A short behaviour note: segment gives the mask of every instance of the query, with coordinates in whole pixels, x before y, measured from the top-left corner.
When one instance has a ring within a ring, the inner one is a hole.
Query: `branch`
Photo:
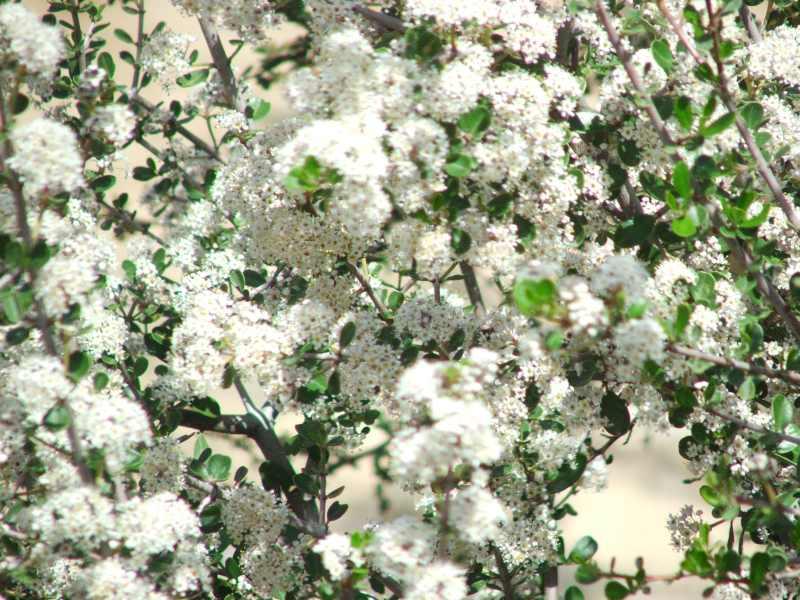
[[[404,32],[406,28],[402,20],[396,17],[377,11],[373,10],[361,5],[355,5],[352,10],[358,14],[382,28],[391,31]]]
[[[464,282],[470,302],[474,306],[476,310],[481,309],[486,312],[485,306],[475,272],[473,268],[465,259],[459,262],[460,269],[464,277]]]
[[[209,156],[221,162],[223,162],[218,153],[209,145],[203,140],[178,122],[174,117],[170,116],[165,122],[171,126],[180,134],[185,138],[194,144],[197,149],[204,152]],[[151,113],[155,112],[157,107],[137,94],[130,97],[130,102],[139,106]]]
[[[212,22],[204,16],[200,16],[198,19],[202,32],[211,55],[213,63],[221,78],[224,90],[226,103],[228,107],[236,109],[238,93],[236,80],[231,67],[230,61],[223,47],[218,31]]]
[[[514,600],[515,596],[514,591],[514,587],[511,574],[510,574],[500,551],[499,548],[492,543],[491,546],[491,550],[497,566],[503,593],[504,600]]]
[[[747,5],[743,3],[739,10],[739,15],[748,33],[748,35],[753,42],[759,42],[763,40],[762,35],[758,25],[755,20],[755,18],[749,9]]]
[[[14,202],[17,226],[25,248],[25,254],[29,255],[34,245],[33,236],[28,222],[27,207],[22,185],[14,171],[7,167],[5,161],[15,153],[8,133],[10,122],[7,117],[5,106],[6,99],[0,81],[0,132],[5,137],[3,151],[0,155],[0,172],[5,176],[6,184],[11,191]],[[42,337],[42,341],[48,354],[62,362],[64,358],[57,345],[50,327],[50,323],[41,301],[34,292],[37,273],[29,261],[26,270],[29,285],[34,290],[33,297],[34,321]],[[75,426],[74,413],[65,399],[61,398],[58,403],[66,410],[68,417],[68,425],[66,429],[73,461],[84,484],[93,485],[94,477],[84,458],[82,443]]]
[[[378,310],[380,318],[385,321],[389,319],[387,310],[372,288],[368,281],[354,264],[348,263],[349,268],[372,302]]]
[[[779,379],[792,385],[800,386],[800,373],[789,370],[774,369],[764,366],[762,366],[736,359],[716,356],[694,349],[679,345],[671,344],[666,347],[670,352],[684,356],[688,358],[696,359],[711,363],[715,365],[732,368],[751,373],[775,379]]]
[[[545,600],[558,600],[558,568],[556,565],[552,565],[545,571],[543,580],[545,596]]]
[[[613,24],[606,8],[604,0],[596,0],[595,7],[596,12],[606,32],[610,42],[622,64],[635,90],[647,102],[643,107],[662,141],[667,147],[675,145],[671,136],[645,89],[640,77],[632,63],[630,54],[624,49],[619,34]]]
[[[759,426],[753,425],[737,417],[736,417],[722,413],[712,408],[705,408],[706,411],[720,418],[728,421],[740,427],[741,428],[760,433],[774,436],[781,440],[789,442],[800,446],[800,437],[790,435],[779,432],[766,429]]]
[[[735,115],[735,123],[738,131],[748,150],[755,160],[757,170],[769,189],[776,202],[786,216],[789,223],[796,230],[800,230],[800,217],[795,210],[793,202],[786,197],[778,180],[757,144],[751,132],[737,110],[736,105],[732,97],[720,52],[720,28],[719,13],[713,12],[710,0],[706,3],[709,8],[709,15],[713,46],[712,47],[719,82],[718,89],[721,98],[728,111]],[[681,42],[695,61],[700,65],[711,66],[700,54],[686,34],[685,30],[675,16],[671,14],[666,5],[664,0],[658,0],[657,4],[660,10]]]

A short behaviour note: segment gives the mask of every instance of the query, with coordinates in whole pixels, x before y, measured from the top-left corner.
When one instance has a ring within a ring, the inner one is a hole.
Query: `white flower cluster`
[[[65,52],[65,44],[58,28],[42,23],[37,16],[21,4],[7,3],[0,7],[0,55],[3,61],[15,62],[26,69],[30,75],[40,76],[44,80],[50,79],[58,69]]]
[[[83,162],[78,146],[76,136],[69,127],[47,118],[39,118],[14,130],[11,135],[11,142],[14,148],[14,155],[8,159],[8,164],[18,175],[25,187],[26,193],[33,197],[43,194],[54,195],[65,191],[71,192],[82,186],[84,182],[82,174]]]

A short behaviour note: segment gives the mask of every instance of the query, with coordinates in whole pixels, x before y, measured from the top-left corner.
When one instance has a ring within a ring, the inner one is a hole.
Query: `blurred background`
[[[670,547],[666,523],[668,516],[688,503],[703,508],[696,485],[685,485],[682,480],[691,477],[677,451],[677,442],[685,433],[675,430],[668,434],[648,435],[636,431],[627,445],[615,445],[613,464],[609,466],[609,485],[600,493],[583,492],[570,501],[579,514],[562,521],[567,552],[581,536],[592,535],[600,545],[596,560],[607,569],[612,558],[616,558],[616,569],[621,572],[634,573],[636,557],[643,557],[649,574],[666,575],[677,572],[681,556]],[[328,480],[329,489],[346,486],[340,501],[349,504],[349,509],[343,518],[334,523],[334,530],[342,532],[352,531],[371,521],[382,520],[413,511],[415,499],[390,485],[382,491],[389,503],[387,512],[381,513],[376,492],[378,481],[372,471],[371,461],[367,460],[355,467],[344,467]],[[145,31],[151,31],[159,21],[165,21],[171,30],[194,36],[200,55],[198,64],[210,61],[197,21],[179,13],[168,0],[150,0],[146,5]],[[119,0],[104,13],[112,25],[103,33],[108,41],[107,51],[115,57],[118,81],[129,82],[132,69],[116,57],[126,45],[110,33],[117,27],[135,33],[136,17],[123,12]],[[259,461],[257,450],[246,440],[236,440],[213,434],[205,434],[214,451],[227,453],[234,457],[234,467],[243,464],[250,469],[250,477],[257,477]],[[118,186],[115,193],[128,192],[134,200],[146,191],[147,185],[125,176],[137,165],[142,165],[149,154],[134,143],[126,149],[124,160],[117,165]],[[699,581],[685,580],[670,585],[654,583],[650,597],[658,600],[699,598],[704,587]],[[254,87],[256,94],[273,105],[267,122],[281,119],[291,114],[279,81],[269,92]],[[141,95],[152,102],[186,98],[192,90],[175,87],[166,94],[153,82]],[[276,29],[269,42],[277,48],[304,34],[303,30],[293,26]],[[239,413],[244,410],[234,391],[220,389],[216,397],[225,412]],[[234,65],[236,73],[257,64],[264,55],[247,46],[238,56]],[[278,422],[278,434],[294,435],[294,425],[301,421],[294,415],[283,415]],[[602,599],[605,581],[589,586],[581,586],[587,599]],[[23,0],[24,5],[43,14],[49,3],[43,0]],[[572,580],[572,569],[561,568],[561,595]],[[204,121],[197,119],[189,128],[207,140]],[[380,444],[383,439],[381,432],[372,432],[364,448]],[[192,449],[194,440],[184,443],[188,454]],[[220,32],[226,45],[230,36]],[[31,118],[33,111],[27,111],[26,119]],[[109,243],[115,242],[109,233]]]

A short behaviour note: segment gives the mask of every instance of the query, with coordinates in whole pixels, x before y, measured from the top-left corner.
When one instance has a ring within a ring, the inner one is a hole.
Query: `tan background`
[[[571,502],[580,515],[563,521],[567,553],[578,538],[589,533],[598,541],[600,547],[597,557],[602,567],[607,568],[612,557],[616,557],[617,570],[633,573],[636,556],[643,556],[650,574],[669,574],[677,571],[680,556],[670,548],[666,522],[667,516],[687,503],[702,505],[695,486],[682,485],[681,480],[690,476],[677,453],[677,442],[684,433],[677,432],[668,436],[649,437],[640,433],[635,434],[629,444],[616,450],[614,464],[609,467],[609,487],[601,493],[583,493]],[[374,493],[375,479],[366,463],[362,468],[344,468],[329,482],[329,490],[344,484],[347,488],[339,500],[350,505],[349,512],[334,525],[336,531],[351,531],[367,523],[413,510],[413,499],[390,487],[387,491],[392,503],[389,513],[380,516]],[[180,15],[167,0],[149,0],[145,31],[150,31],[160,19],[166,21],[171,29],[195,36],[201,54],[200,61],[208,61],[208,54],[202,42],[202,35],[195,21]],[[135,17],[122,12],[118,3],[105,11],[112,24],[105,34],[117,65],[118,81],[130,82],[130,68],[116,56],[123,46],[110,32],[120,26],[135,35]],[[248,444],[240,440],[236,443],[213,434],[208,436],[213,449],[233,454],[235,464],[246,464],[257,478],[258,460]],[[656,584],[650,597],[656,599],[681,598],[699,598],[703,585],[695,581],[685,581],[668,586]],[[258,92],[274,106],[270,119],[283,118],[290,111],[278,88],[269,94]],[[148,153],[136,146],[126,151],[127,165],[120,165],[118,176],[124,176],[124,170],[142,164]],[[237,398],[228,391],[220,390],[218,396],[224,411],[241,412],[242,408]],[[251,51],[243,51],[235,64],[239,70],[258,61],[258,56]],[[144,98],[158,102],[165,97],[155,83],[143,91]],[[288,415],[279,421],[279,432],[291,435],[296,418]],[[602,583],[583,588],[588,599],[603,598]],[[134,199],[143,191],[145,185],[129,179],[124,185]],[[290,28],[276,33],[273,43],[280,44],[298,32]],[[48,3],[41,0],[24,0],[24,4],[42,14]],[[571,568],[561,572],[562,592],[571,578]],[[193,128],[199,135],[206,137],[203,122],[198,122]],[[170,93],[170,100],[187,92],[178,88]],[[381,438],[377,436],[366,445],[378,444]]]

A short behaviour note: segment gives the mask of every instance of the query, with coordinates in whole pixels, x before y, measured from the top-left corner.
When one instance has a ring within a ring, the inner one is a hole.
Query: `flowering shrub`
[[[649,590],[651,582],[700,578],[713,598],[796,598],[800,563],[800,421],[796,413],[800,375],[800,6],[790,0],[772,0],[754,14],[751,0],[384,0],[363,5],[349,0],[172,0],[197,25],[212,61],[202,63],[194,39],[151,23],[144,0],[119,0],[130,26],[111,30],[101,0],[52,1],[43,20],[20,3],[0,2],[0,225],[0,589],[7,598],[133,599],[362,598],[454,599],[583,598],[582,585],[600,581],[611,600]],[[669,430],[685,432],[677,449],[698,482],[707,507],[678,507],[667,524],[682,559],[676,574],[652,574],[643,562],[608,570],[593,559],[599,543],[587,536],[565,549],[558,522],[574,514],[572,495],[605,486],[611,449],[637,429]],[[344,535],[329,528],[347,509],[348,488],[330,489],[327,479],[342,466],[365,459],[418,500],[419,512]],[[201,431],[253,439],[264,458],[256,475],[210,447]],[[265,126],[264,90],[283,80],[296,116]],[[307,32],[286,47],[270,44],[270,30],[285,21]],[[243,401],[240,414],[223,414],[213,394],[234,387]],[[303,415],[295,436],[279,439],[274,420],[287,412]],[[150,186],[142,199],[118,192],[120,171]],[[245,43],[264,48],[258,65],[240,65],[234,60]],[[129,165],[125,150],[137,144],[151,154],[143,164]],[[577,565],[575,585],[558,584],[562,565]],[[365,448],[365,436],[378,427],[387,443]],[[176,446],[191,437],[195,455],[184,458]],[[124,45],[118,54],[105,49],[110,33]],[[189,99],[169,99],[181,87]]]

